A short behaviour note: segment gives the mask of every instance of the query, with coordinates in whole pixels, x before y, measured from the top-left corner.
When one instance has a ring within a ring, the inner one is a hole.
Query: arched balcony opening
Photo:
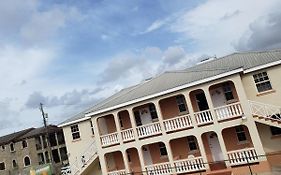
[[[138,150],[135,148],[130,148],[126,150],[127,159],[129,164],[130,173],[133,173],[131,174],[135,173],[137,174],[142,171],[142,170],[139,157]]]
[[[105,154],[105,158],[108,174],[109,175],[124,174],[126,173],[125,169],[124,160],[121,152],[119,151],[114,152]]]
[[[112,114],[110,115],[104,116],[97,119],[98,127],[100,135],[101,141],[102,146],[104,147],[116,144],[120,143],[119,142],[118,134],[117,132],[116,125],[114,120],[114,116]]]
[[[134,133],[131,122],[129,114],[130,113],[126,110],[118,112],[118,118],[121,130],[121,133],[123,141],[126,142],[133,141],[135,139],[134,134]]]
[[[241,117],[243,113],[241,105],[239,101],[239,99],[234,83],[231,81],[227,81],[222,83],[221,83],[210,86],[209,90],[214,108],[215,113],[218,120],[219,121],[227,120],[232,118]]]
[[[159,103],[166,132],[173,132],[179,130],[187,129],[192,127],[191,117],[189,113],[189,112],[184,95],[178,95],[172,97],[166,98],[159,101]]]

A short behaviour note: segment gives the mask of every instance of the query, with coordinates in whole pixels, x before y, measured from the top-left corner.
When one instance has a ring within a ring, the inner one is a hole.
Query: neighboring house
[[[226,175],[232,173],[236,175],[249,173],[249,162],[252,172],[270,172],[272,167],[281,166],[281,77],[281,50],[236,53],[220,58],[208,60],[181,71],[170,71],[135,86],[124,89],[91,108],[69,119],[60,125],[63,129],[69,156],[70,166],[72,174],[94,175],[98,174],[109,175],[122,175],[128,173],[156,175],[167,174],[178,174],[195,173],[208,174],[218,172]]]
[[[48,164],[51,165],[53,174],[60,174],[60,168],[64,165],[68,164],[67,152],[65,144],[65,140],[63,134],[62,129],[57,127],[58,126],[50,125],[46,127],[48,128],[43,127],[39,128],[31,128],[24,130],[11,134],[0,137],[0,175],[21,175],[29,173],[30,169],[36,169]],[[47,147],[47,140],[46,138],[48,132],[50,147]],[[51,162],[50,156],[54,160]]]

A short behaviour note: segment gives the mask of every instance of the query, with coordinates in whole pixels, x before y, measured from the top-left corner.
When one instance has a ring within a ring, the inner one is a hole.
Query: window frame
[[[281,136],[281,128],[270,126],[270,130],[271,134],[273,137],[277,136]]]
[[[22,149],[28,148],[28,144],[26,140],[22,140],[21,144],[22,142]],[[26,145],[24,145],[25,142]]]
[[[178,107],[179,113],[184,113],[188,111],[187,108],[186,101],[184,95],[178,95],[174,98],[176,98],[176,102]]]
[[[3,169],[0,169],[0,171],[5,171],[6,169],[6,165],[4,161],[2,162],[0,162],[0,164],[3,164]],[[0,165],[0,167],[1,167],[1,166]]]
[[[264,71],[260,72],[253,74],[253,77],[256,88],[258,93],[261,93],[272,90],[273,89],[268,73],[267,75],[267,71]]]
[[[95,133],[94,130],[94,128],[92,120],[90,120],[90,124],[92,135],[96,134]]]
[[[226,101],[230,101],[235,99],[233,92],[233,90],[231,84],[228,82],[225,83],[224,82],[222,87],[223,91]]]
[[[12,168],[15,168],[13,169],[18,168],[18,165],[16,160],[14,158],[12,161]]]
[[[239,143],[241,143],[248,142],[248,138],[247,137],[246,132],[243,126],[240,125],[235,127],[235,131],[238,142]],[[241,136],[245,138],[244,140],[240,140]]]
[[[72,136],[73,141],[74,140],[78,140],[81,139],[80,130],[79,129],[79,125],[77,124],[73,124],[75,125],[71,125],[70,128]]]
[[[196,142],[196,137],[194,136],[188,136],[187,139],[188,145],[189,147],[189,151],[197,151],[198,149],[197,140]],[[193,146],[195,146],[194,150],[193,147]]]
[[[27,154],[23,159],[23,163],[24,167],[32,166],[31,165],[31,160],[29,156]],[[29,160],[29,165],[26,165],[25,159],[28,158]]]
[[[160,142],[158,145],[159,147],[160,157],[168,156],[168,153],[166,147],[164,143]]]
[[[158,116],[155,105],[152,103],[151,102],[148,106],[150,114],[152,120],[158,120]]]
[[[10,152],[15,152],[15,143],[11,142],[13,143],[10,143],[9,148],[10,146]],[[13,149],[12,150],[12,148],[13,148]]]

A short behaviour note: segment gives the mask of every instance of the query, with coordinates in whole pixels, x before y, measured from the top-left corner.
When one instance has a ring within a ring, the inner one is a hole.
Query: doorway
[[[198,107],[200,111],[203,111],[209,109],[208,103],[205,96],[204,92],[201,92],[195,95]]]

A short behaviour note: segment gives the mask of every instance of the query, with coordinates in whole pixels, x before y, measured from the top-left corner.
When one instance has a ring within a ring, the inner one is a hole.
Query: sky
[[[75,114],[95,104],[123,88],[140,83],[146,79],[170,70],[176,70],[189,67],[204,58],[215,56],[219,57],[236,52],[254,50],[261,50],[281,48],[281,0],[275,0],[152,0],[50,0],[46,1],[32,0],[10,0],[0,2],[0,136],[31,127],[39,127],[43,125],[42,117],[38,105],[43,102],[45,112],[48,113],[48,124],[58,124]]]

